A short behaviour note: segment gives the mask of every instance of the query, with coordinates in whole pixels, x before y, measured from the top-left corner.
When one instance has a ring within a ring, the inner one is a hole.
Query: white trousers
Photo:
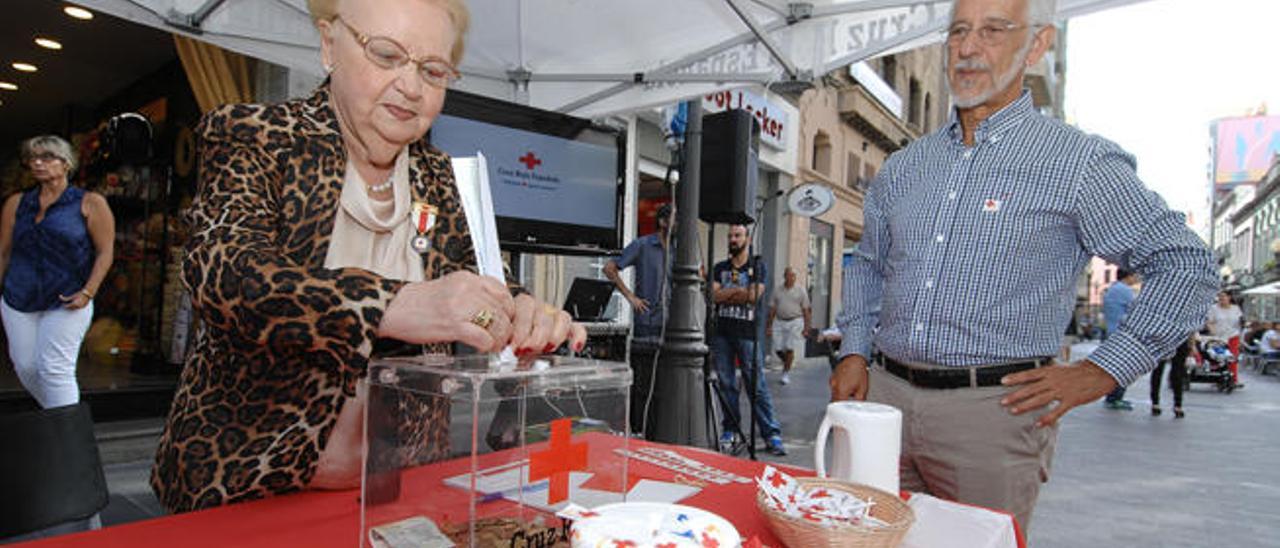
[[[93,303],[77,310],[58,308],[46,311],[29,313],[16,311],[0,298],[0,316],[7,336],[10,356],[20,381],[26,390],[46,409],[78,403],[80,395],[76,378],[76,365],[80,347],[92,320]]]

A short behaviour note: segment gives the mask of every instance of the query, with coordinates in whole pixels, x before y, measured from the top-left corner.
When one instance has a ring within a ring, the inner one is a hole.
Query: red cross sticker
[[[587,443],[570,443],[571,431],[571,418],[552,420],[551,425],[550,447],[546,450],[533,453],[530,457],[529,478],[531,482],[550,477],[547,504],[555,504],[567,499],[569,472],[579,470],[585,470],[587,465]]]
[[[778,473],[776,472],[768,479],[772,486],[776,488],[781,487],[786,484],[786,480]]]
[[[519,158],[518,161],[524,164],[527,169],[531,170],[542,163],[542,160],[536,157],[532,151],[528,151],[525,155]]]
[[[719,544],[718,540],[710,536],[705,532],[702,533],[701,545],[706,548],[718,548]]]

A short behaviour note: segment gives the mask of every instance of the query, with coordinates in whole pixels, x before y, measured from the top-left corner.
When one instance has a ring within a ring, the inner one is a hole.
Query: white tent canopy
[[[791,82],[806,83],[834,69],[868,58],[937,41],[949,15],[951,1],[907,0],[818,0],[802,3],[773,0],[467,0],[473,15],[459,89],[494,98],[586,117],[619,113],[670,103],[723,89]],[[316,75],[321,74],[317,36],[303,0],[73,0],[77,4],[146,25],[191,36],[237,52]],[[1060,20],[1142,0],[1059,0]]]

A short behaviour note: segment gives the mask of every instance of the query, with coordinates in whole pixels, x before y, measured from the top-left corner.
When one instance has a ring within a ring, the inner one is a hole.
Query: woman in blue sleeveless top
[[[4,285],[0,311],[16,373],[27,391],[45,408],[69,405],[80,401],[75,369],[80,346],[92,320],[92,302],[113,261],[114,219],[104,196],[69,185],[68,178],[77,165],[71,145],[59,137],[50,135],[32,138],[22,143],[21,156],[37,185],[32,189],[8,197],[0,211],[0,279]]]

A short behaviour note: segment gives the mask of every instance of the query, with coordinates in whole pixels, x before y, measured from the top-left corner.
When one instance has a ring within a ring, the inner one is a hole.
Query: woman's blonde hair
[[[66,163],[68,175],[74,172],[78,165],[77,157],[70,143],[56,135],[41,135],[24,140],[20,147],[20,154],[24,161],[39,153],[46,152],[54,154]]]
[[[469,26],[469,11],[464,0],[422,0],[434,2],[442,6],[448,14],[456,32],[456,38],[450,53],[450,62],[455,66],[459,64],[464,52],[465,42],[464,38]],[[307,0],[308,8],[313,21],[330,21],[339,16],[338,9],[338,0]]]

